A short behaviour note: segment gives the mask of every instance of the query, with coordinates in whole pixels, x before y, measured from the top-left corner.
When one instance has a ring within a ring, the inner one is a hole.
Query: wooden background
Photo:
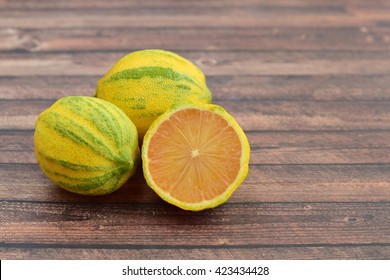
[[[0,0],[0,259],[316,259],[390,259],[390,1],[340,0],[262,0],[146,1],[98,0],[80,1]],[[225,107],[245,129],[252,148],[249,176],[224,206],[198,213],[186,212],[165,203],[148,188],[140,172],[123,187],[112,195],[101,197],[84,197],[66,192],[52,184],[43,174],[36,163],[33,150],[33,135],[37,115],[59,98],[66,95],[93,95],[98,80],[116,60],[129,52],[147,48],[160,48],[173,51],[195,62],[205,73],[216,103]]]

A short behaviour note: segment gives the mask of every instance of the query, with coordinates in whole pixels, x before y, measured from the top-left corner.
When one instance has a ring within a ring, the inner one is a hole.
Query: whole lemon
[[[116,105],[124,111],[137,127],[140,137],[143,137],[153,121],[159,116],[175,105],[202,103],[211,103],[212,95],[206,84],[206,80],[204,74],[190,61],[172,52],[161,50],[142,50],[128,54],[115,63],[113,67],[106,74],[103,78],[99,80],[96,92],[97,97],[108,101]]]
[[[61,187],[71,192],[86,195],[101,195],[110,193],[121,187],[134,172],[140,156],[137,131],[135,126],[119,108],[109,102],[93,97],[69,96],[60,99],[39,115],[34,136],[34,144],[36,157],[39,165],[48,178]]]

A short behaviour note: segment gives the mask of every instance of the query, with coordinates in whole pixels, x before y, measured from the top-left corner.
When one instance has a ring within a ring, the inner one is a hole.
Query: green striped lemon
[[[97,98],[77,96],[68,96],[60,99],[39,115],[34,136],[34,144],[36,157],[39,165],[48,178],[61,187],[71,192],[86,195],[101,195],[110,193],[121,187],[134,172],[140,155],[137,130],[135,126],[123,112],[116,106],[106,101]]]
[[[174,105],[204,103],[210,103],[212,98],[211,93],[207,86],[204,74],[190,61],[174,53],[162,50],[142,50],[128,54],[115,63],[114,65],[103,78],[99,80],[96,92],[97,97],[108,101],[116,105],[123,110],[136,126],[140,137],[143,137],[153,121],[160,115],[169,109]]]

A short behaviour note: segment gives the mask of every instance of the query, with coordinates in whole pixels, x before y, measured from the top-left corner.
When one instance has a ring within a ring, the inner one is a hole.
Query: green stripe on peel
[[[112,130],[112,125],[107,121],[107,117],[104,117],[105,113],[100,111],[97,115],[96,109],[91,103],[87,102],[85,98],[84,99],[78,98],[74,98],[70,99],[66,99],[66,103],[64,102],[60,103],[60,104],[64,103],[64,109],[77,115],[77,116],[89,121],[89,123],[93,124],[98,130],[108,136],[112,135],[112,133],[116,133]],[[111,127],[106,127],[110,125]],[[96,119],[99,118],[99,121]]]
[[[123,166],[119,166],[121,167],[117,167],[110,170],[103,170],[105,171],[102,175],[98,175],[93,177],[86,177],[80,178],[68,176],[68,175],[57,172],[51,171],[46,168],[42,168],[45,172],[54,176],[59,177],[75,182],[88,182],[91,184],[102,185],[113,177],[120,175],[120,177],[129,170],[125,167]]]
[[[91,119],[95,125],[99,130],[105,134],[105,136],[110,137],[115,143],[117,148],[119,149],[122,142],[123,137],[122,136],[122,130],[114,128],[121,126],[114,115],[104,106],[98,102],[93,102],[89,99],[82,99],[91,108],[95,111],[90,113]],[[95,119],[97,115],[104,121],[97,123]],[[115,127],[114,126],[115,123]]]
[[[182,90],[188,91],[191,90],[191,87],[187,86],[188,85],[179,84],[177,85],[176,86],[176,87]]]
[[[47,126],[52,128],[65,138],[69,139],[75,143],[89,148],[97,154],[106,158],[120,162],[126,160],[119,158],[113,154],[111,150],[100,140],[91,132],[86,130],[85,127],[81,126],[76,122],[57,113],[52,112],[48,114],[50,114],[44,121]],[[68,129],[65,127],[70,127],[73,129]],[[80,133],[75,133],[76,129]],[[83,133],[83,136],[79,135]]]
[[[172,61],[178,61],[178,64],[183,63],[187,64],[187,66],[192,68],[200,73],[202,72],[198,69],[197,70],[197,66],[195,65],[189,60],[175,53],[169,51],[158,49],[147,49],[149,50],[139,51],[142,52],[146,52],[153,55],[158,56],[165,57]]]
[[[146,108],[146,100],[143,98],[139,98],[139,99],[135,101],[131,107],[129,107],[130,109],[137,110],[142,110]]]
[[[146,77],[149,78],[160,78],[167,79],[175,81],[186,81],[195,85],[200,88],[202,88],[198,83],[186,75],[173,70],[171,68],[167,68],[155,66],[156,67],[145,67],[133,68],[122,71],[114,74],[108,79],[103,83],[107,83],[124,79],[141,79]]]
[[[71,191],[73,190],[78,192],[78,193],[92,190],[96,189],[102,186],[101,184],[98,184],[94,182],[90,183],[80,184],[71,184],[61,181],[59,181],[59,185]],[[119,181],[119,180],[120,179],[116,180]],[[107,183],[106,181],[105,183]]]
[[[67,168],[71,170],[80,171],[103,171],[111,168],[112,165],[107,165],[95,166],[79,164],[63,160],[60,160],[49,156],[40,151],[37,151],[45,160],[50,161],[59,165],[65,168]]]
[[[120,167],[114,171],[106,174],[104,175],[100,178],[93,178],[87,181],[91,181],[88,183],[80,183],[82,184],[74,183],[74,184],[62,181],[59,181],[59,184],[64,187],[71,190],[84,191],[88,191],[100,188],[101,187],[106,184],[110,186],[109,181],[114,182],[111,187],[109,192],[116,189],[117,186],[119,181],[122,177],[128,170],[128,169],[124,167]],[[102,177],[104,176],[105,178]]]

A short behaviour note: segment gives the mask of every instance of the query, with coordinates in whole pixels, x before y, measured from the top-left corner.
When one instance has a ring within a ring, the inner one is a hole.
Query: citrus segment
[[[231,116],[221,107],[214,105],[189,105],[175,109],[164,114],[154,122],[145,137],[142,153],[144,175],[149,185],[165,200],[181,208],[196,211],[214,207],[226,201],[247,175],[250,151],[247,139],[243,131]]]

